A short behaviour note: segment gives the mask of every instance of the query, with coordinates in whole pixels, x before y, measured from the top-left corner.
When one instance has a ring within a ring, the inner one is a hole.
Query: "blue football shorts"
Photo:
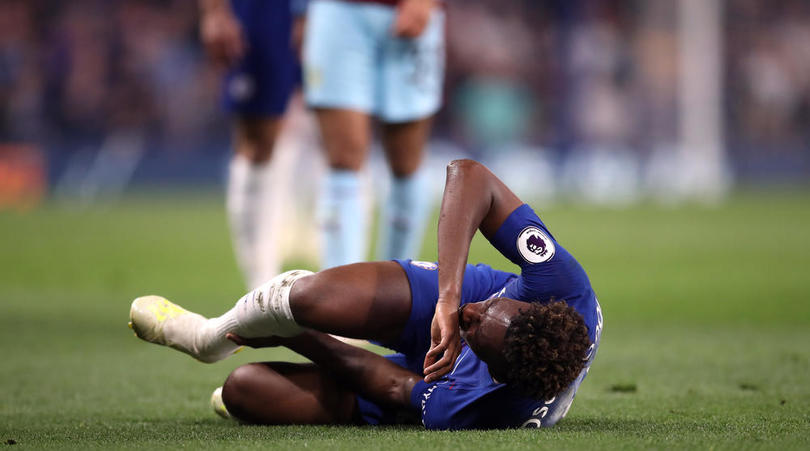
[[[242,27],[247,44],[246,55],[228,72],[223,85],[223,103],[226,110],[237,115],[268,117],[275,117],[283,115],[290,97],[300,79],[300,68],[291,41],[292,17],[289,0],[231,0],[232,7]]]
[[[377,343],[399,352],[385,357],[391,361],[418,374],[423,374],[423,366],[425,355],[430,346],[430,328],[438,299],[438,267],[434,262],[408,260],[395,260],[403,269],[408,277],[412,298],[412,305],[409,318],[399,338],[394,343]],[[495,270],[486,265],[467,265],[462,286],[462,304],[486,299],[516,275],[511,273]],[[419,418],[418,414],[406,408],[400,409],[380,406],[358,394],[357,399],[359,412],[364,421],[370,424],[394,424],[418,422]]]

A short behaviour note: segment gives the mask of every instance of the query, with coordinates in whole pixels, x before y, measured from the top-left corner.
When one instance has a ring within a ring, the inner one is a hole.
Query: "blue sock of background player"
[[[390,190],[386,203],[382,208],[382,216],[379,229],[379,240],[377,250],[377,260],[383,260],[419,257],[424,234],[424,228],[431,205],[431,197],[426,189],[426,181],[421,170],[409,176],[392,177]]]
[[[357,171],[344,169],[330,169],[326,178],[319,207],[319,215],[321,223],[321,230],[322,268],[329,268],[365,260],[367,230],[365,208],[363,201],[362,182]]]

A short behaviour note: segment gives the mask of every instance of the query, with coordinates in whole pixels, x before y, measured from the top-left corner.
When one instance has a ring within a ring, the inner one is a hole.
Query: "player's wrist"
[[[460,304],[457,300],[444,300],[440,299],[437,303],[437,309],[441,309],[445,311],[449,311],[451,313],[455,313],[458,308],[459,308]]]
[[[446,305],[454,305],[458,306],[460,299],[460,292],[456,290],[446,290],[439,293],[438,303]]]

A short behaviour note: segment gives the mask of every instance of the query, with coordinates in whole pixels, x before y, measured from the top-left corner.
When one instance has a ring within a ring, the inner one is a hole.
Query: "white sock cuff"
[[[274,311],[276,316],[285,320],[283,326],[275,335],[284,337],[297,335],[302,331],[302,327],[298,325],[293,316],[290,304],[290,292],[295,282],[301,278],[313,274],[313,272],[306,270],[293,270],[284,273],[274,278],[276,284],[271,283],[271,289],[268,298],[268,307]]]
[[[265,336],[271,336],[290,337],[299,334],[303,329],[294,319],[290,305],[290,292],[296,280],[314,273],[306,270],[292,270],[279,275],[250,292],[237,303],[237,317],[240,335],[249,338]]]

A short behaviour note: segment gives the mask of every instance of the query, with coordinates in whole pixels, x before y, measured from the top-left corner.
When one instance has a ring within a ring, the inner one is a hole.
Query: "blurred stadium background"
[[[716,199],[732,185],[804,183],[810,174],[810,6],[803,0],[652,1],[469,0],[449,3],[446,103],[438,118],[431,149],[440,166],[449,156],[466,155],[486,161],[527,195],[568,196],[600,203],[625,203],[653,196],[669,200],[693,197]],[[228,128],[219,104],[220,76],[204,57],[197,34],[194,1],[4,0],[0,12],[0,194],[3,204],[28,203],[49,195],[84,201],[108,198],[131,187],[161,185],[221,185],[228,152]],[[309,157],[303,168],[320,163],[317,147],[308,135],[304,120],[291,133],[302,138],[291,147]]]
[[[482,160],[536,206],[557,237],[586,267],[605,310],[606,328],[600,354],[567,419],[541,437],[521,430],[432,435],[416,429],[356,428],[240,428],[215,418],[207,409],[207,395],[237,364],[251,360],[296,358],[282,350],[244,352],[221,365],[204,366],[134,339],[124,325],[130,300],[139,295],[158,292],[210,316],[243,293],[228,238],[222,191],[229,151],[228,121],[219,108],[220,76],[207,62],[198,40],[195,2],[184,0],[0,0],[0,386],[0,442],[74,448],[147,447],[287,448],[392,449],[476,447],[491,449],[535,448],[540,440],[554,448],[808,448],[810,444],[810,288],[810,189],[810,1],[799,0],[449,0],[446,95],[431,142],[431,171],[440,186],[446,161],[463,155]],[[297,104],[278,163],[288,165],[300,213],[298,224],[306,224],[322,162],[310,122]],[[469,257],[509,271],[515,269],[478,237]],[[296,236],[290,266],[314,267],[312,241]],[[435,227],[427,233],[422,259],[435,259]],[[378,151],[368,173],[385,170]]]

